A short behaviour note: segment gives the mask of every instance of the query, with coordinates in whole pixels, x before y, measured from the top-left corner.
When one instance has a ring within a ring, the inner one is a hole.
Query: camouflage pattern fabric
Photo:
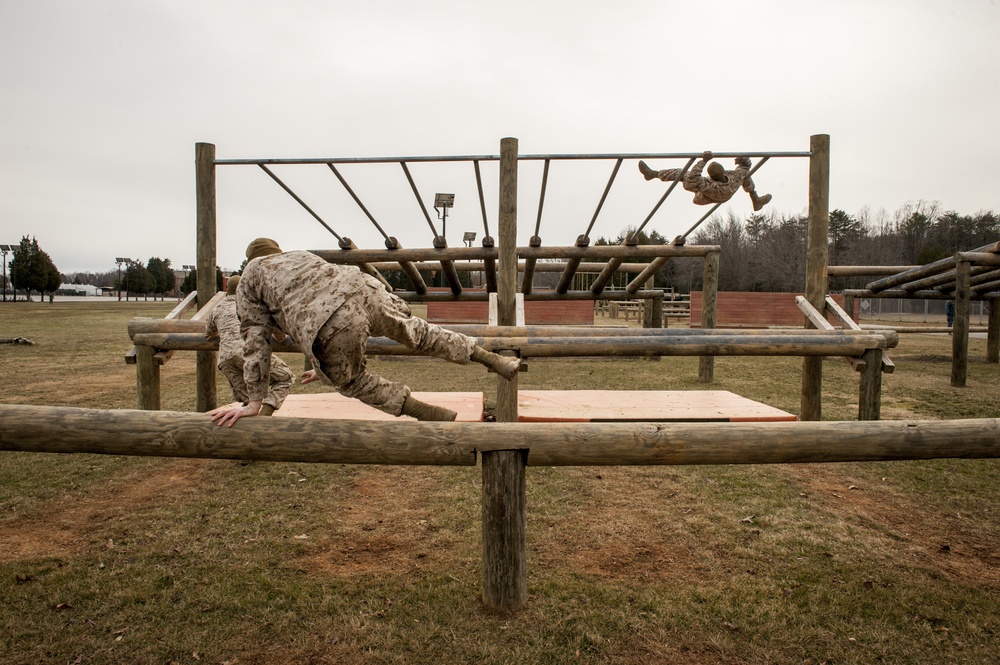
[[[687,173],[682,181],[682,186],[685,190],[696,193],[693,199],[694,204],[703,205],[727,202],[739,188],[749,193],[755,189],[752,179],[748,177],[749,169],[743,166],[738,166],[733,170],[726,170],[725,175],[728,181],[724,183],[715,181],[708,177],[702,176],[702,172],[709,161],[701,158]],[[680,176],[681,169],[673,168],[658,171],[656,177],[665,182],[672,182]]]
[[[219,357],[218,368],[228,380],[233,393],[234,400],[243,403],[249,402],[249,393],[244,378],[244,348],[237,311],[236,297],[227,295],[211,312],[207,320],[207,331],[210,336],[219,335]],[[274,357],[271,363],[266,394],[262,403],[272,406],[275,410],[279,409],[288,394],[294,382],[294,374],[289,366],[279,357]]]
[[[219,339],[219,347],[218,356],[220,369],[223,362],[232,358],[243,358],[243,342],[240,330],[240,322],[238,316],[235,296],[226,295],[209,314],[207,318],[207,331],[209,336],[213,337],[217,335]]]
[[[293,339],[323,380],[332,385],[340,392],[393,415],[399,415],[410,388],[366,372],[366,340],[371,336],[385,336],[423,354],[462,364],[469,362],[476,340],[445,329],[413,316],[404,300],[387,292],[381,282],[352,266],[330,264],[310,252],[294,251],[252,259],[245,268],[236,294],[244,344],[244,375],[251,399],[261,399],[263,378],[269,370],[270,346],[267,342],[273,329],[279,328]]]

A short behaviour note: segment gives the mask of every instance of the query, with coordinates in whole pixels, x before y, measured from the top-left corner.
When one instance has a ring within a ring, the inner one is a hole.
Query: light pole
[[[13,251],[14,247],[11,245],[0,245],[0,252],[2,252],[3,258],[3,302],[6,302],[7,288],[7,256],[8,252]],[[16,300],[16,293],[15,298]]]
[[[437,193],[435,196],[434,208],[438,215],[438,217],[442,222],[442,230],[441,237],[446,239],[446,222],[449,209],[453,207],[455,195],[447,193]]]
[[[123,264],[130,264],[133,260],[129,258],[123,258],[119,257],[115,259],[118,269],[118,301],[121,302],[122,291],[121,268]],[[126,300],[127,298],[127,286],[126,288]],[[127,268],[126,270],[126,281],[127,279]]]

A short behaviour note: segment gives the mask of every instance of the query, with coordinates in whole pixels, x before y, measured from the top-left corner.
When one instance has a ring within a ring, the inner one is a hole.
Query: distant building
[[[70,284],[61,284],[56,294],[63,295],[88,296],[101,296],[101,288],[92,285]]]

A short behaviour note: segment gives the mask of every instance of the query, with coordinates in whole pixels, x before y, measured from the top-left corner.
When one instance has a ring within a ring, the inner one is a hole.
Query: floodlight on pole
[[[434,208],[438,215],[438,217],[442,222],[442,237],[446,237],[446,221],[449,209],[453,207],[455,195],[451,193],[436,193],[435,198]]]
[[[128,264],[132,262],[132,259],[128,258],[117,257],[115,261],[118,267],[118,297],[119,303],[121,300],[121,288],[122,284],[121,275],[121,266],[124,264]],[[126,273],[126,280],[127,278],[127,271]],[[127,294],[127,288],[126,291]]]

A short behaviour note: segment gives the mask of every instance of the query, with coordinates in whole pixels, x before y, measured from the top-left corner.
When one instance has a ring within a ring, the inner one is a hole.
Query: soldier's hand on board
[[[305,371],[301,376],[301,384],[307,384],[319,380],[320,378],[316,372],[317,371],[310,369],[312,370]]]

